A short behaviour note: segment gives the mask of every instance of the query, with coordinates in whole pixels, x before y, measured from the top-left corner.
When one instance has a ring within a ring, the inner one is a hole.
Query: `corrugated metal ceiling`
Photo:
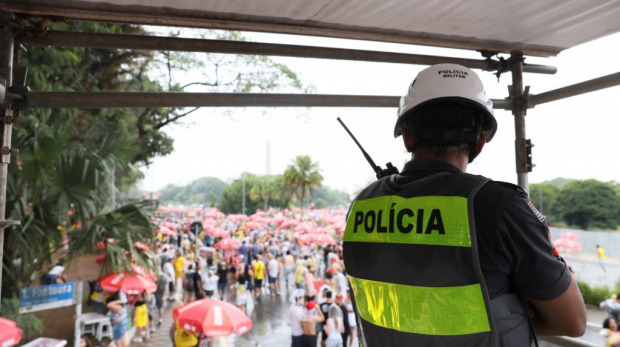
[[[410,43],[468,49],[506,51],[516,49],[532,55],[554,55],[565,49],[620,31],[620,1],[568,0],[533,1],[529,0],[496,1],[480,0],[436,1],[422,0],[253,0],[57,0],[3,0],[0,9],[34,15],[54,15],[74,19],[125,22],[129,21],[139,24],[183,25],[197,27],[274,32]]]

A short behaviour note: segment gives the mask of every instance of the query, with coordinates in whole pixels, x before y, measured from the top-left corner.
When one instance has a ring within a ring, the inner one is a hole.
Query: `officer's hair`
[[[416,145],[415,149],[422,148],[432,152],[434,156],[439,157],[444,156],[448,154],[465,154],[469,155],[470,151],[470,144],[466,143],[453,144],[447,145],[439,145],[435,144],[431,141],[427,140],[420,140],[422,137],[422,127],[420,127],[418,122],[414,118],[410,118],[404,121],[404,126],[409,130],[416,141]]]

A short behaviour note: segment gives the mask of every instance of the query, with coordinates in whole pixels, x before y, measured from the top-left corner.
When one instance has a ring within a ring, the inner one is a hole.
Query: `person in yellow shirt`
[[[304,261],[300,259],[298,259],[296,264],[295,275],[295,287],[298,289],[303,289],[304,287],[304,282],[303,280],[305,276],[305,273],[307,270],[306,266],[304,266]]]
[[[312,256],[307,259],[307,263],[309,271],[310,271],[314,274],[317,274],[315,273],[316,267],[316,258],[315,258]]]
[[[604,249],[598,245],[596,245],[598,262],[601,267],[606,274],[606,269],[604,263],[606,256]]]
[[[262,292],[262,283],[264,278],[265,270],[265,265],[260,256],[255,256],[253,264],[254,280],[255,289],[256,293],[257,301],[260,302],[260,296]]]
[[[177,252],[177,257],[174,262],[173,264],[175,269],[175,287],[177,296],[178,296],[182,297],[183,283],[183,275],[185,267],[185,258],[181,252]]]
[[[172,326],[170,332],[170,338],[173,343],[173,347],[194,347],[198,345],[199,341],[198,335],[189,331],[180,328],[177,321]]]
[[[140,343],[144,342],[142,337],[143,333],[149,339],[148,317],[147,301],[151,299],[148,293],[144,292],[144,293],[139,294],[134,305],[135,307],[135,312],[134,325],[136,328],[136,336],[132,341]]]

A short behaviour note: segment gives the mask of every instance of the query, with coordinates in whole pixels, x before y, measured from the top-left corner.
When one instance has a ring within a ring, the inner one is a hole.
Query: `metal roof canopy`
[[[527,55],[553,56],[565,49],[620,31],[620,0],[604,1],[591,0],[581,1],[550,0],[535,2],[528,0],[500,1],[466,0],[429,2],[422,0],[365,0],[361,2],[346,0],[263,0],[259,1],[181,0],[3,0],[0,9],[9,12],[44,17],[57,17],[78,20],[249,31],[345,38],[500,52],[519,51]]]
[[[555,67],[523,64],[523,54],[543,57],[554,56],[563,50],[620,31],[620,0],[604,2],[593,0],[576,1],[552,0],[537,3],[527,0],[504,1],[464,0],[445,2],[429,2],[422,0],[366,0],[361,3],[348,0],[319,0],[312,2],[297,0],[232,1],[210,0],[3,0],[0,6],[0,98],[4,126],[0,167],[0,230],[11,223],[4,220],[7,170],[10,161],[13,112],[36,107],[58,108],[65,107],[85,108],[100,107],[235,107],[239,106],[374,107],[397,107],[399,97],[385,96],[272,94],[180,93],[83,93],[29,92],[24,88],[25,70],[13,67],[14,40],[34,47],[63,46],[155,50],[169,50],[306,57],[429,65],[444,62],[452,62],[487,71],[511,72],[513,81],[509,98],[494,100],[494,108],[511,110],[515,118],[515,150],[519,185],[528,190],[527,173],[532,170],[530,140],[525,138],[525,111],[535,105],[614,86],[620,85],[620,73],[610,75],[537,95],[530,95],[523,85],[522,72],[555,73]],[[245,42],[81,33],[22,31],[18,23],[12,22],[12,15],[49,18],[53,20],[71,20],[279,33],[412,44],[480,51],[487,59],[480,60],[383,52]],[[511,53],[510,59],[503,61],[490,59],[495,53]],[[0,231],[0,253],[3,238]]]

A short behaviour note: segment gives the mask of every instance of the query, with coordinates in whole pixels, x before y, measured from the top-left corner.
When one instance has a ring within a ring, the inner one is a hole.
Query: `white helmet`
[[[482,130],[486,137],[486,142],[490,142],[497,129],[497,123],[494,115],[492,102],[485,93],[483,84],[477,74],[468,68],[457,64],[437,64],[421,71],[410,86],[406,95],[401,97],[393,136],[397,137],[401,135],[404,119],[414,110],[422,109],[423,106],[448,101],[463,103],[481,111],[487,118]]]

